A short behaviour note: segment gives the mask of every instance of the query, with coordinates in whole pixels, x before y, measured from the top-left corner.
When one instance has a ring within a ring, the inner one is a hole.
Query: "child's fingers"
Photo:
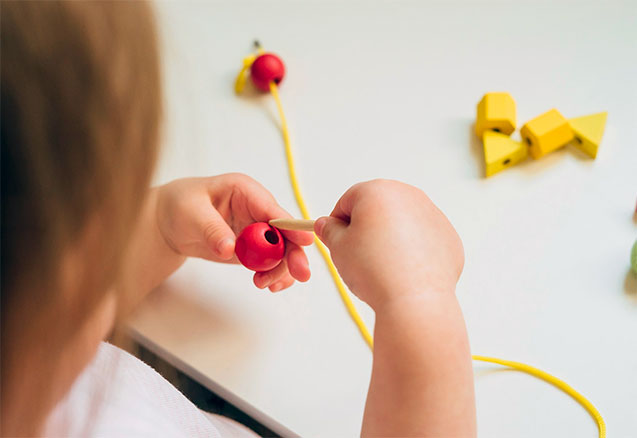
[[[273,283],[273,279],[269,272],[256,272],[253,277],[253,282],[256,287],[260,289],[264,289],[269,286]]]
[[[302,248],[291,242],[287,242],[286,255],[279,265],[269,271],[255,273],[253,280],[255,285],[261,289],[270,287],[273,292],[284,289],[292,285],[296,279],[302,282],[308,281],[311,275],[308,260]]]
[[[290,277],[289,279],[281,281],[275,283],[269,287],[270,291],[274,293],[275,292],[281,291],[288,288],[294,284],[294,280]]]
[[[214,207],[210,206],[203,211],[198,223],[206,246],[216,258],[223,260],[230,260],[234,255],[235,244],[236,238],[234,233],[221,215]]]
[[[286,276],[291,277],[288,270],[287,263],[285,257],[276,267],[269,271],[255,273],[253,279],[254,283],[258,288],[263,289],[272,285],[277,282],[284,280]]]
[[[303,249],[296,245],[288,242],[288,248],[286,258],[289,274],[295,279],[301,282],[305,282],[309,280],[311,275],[308,259]]]
[[[236,255],[235,253],[231,258],[227,259],[210,258],[204,257],[200,257],[214,262],[220,263],[227,264],[241,264]]]
[[[284,230],[280,230],[287,240],[291,241],[300,246],[307,246],[311,245],[314,241],[314,237],[311,232],[298,231]],[[282,218],[284,216],[280,216],[275,219]]]
[[[235,191],[235,195],[240,203],[244,203],[247,210],[255,221],[263,222],[267,222],[272,219],[285,218],[292,218],[292,216],[279,205],[271,193],[263,186],[255,180],[245,175],[237,174],[226,175],[226,177],[230,185]],[[301,246],[311,245],[313,242],[313,234],[308,232],[298,231],[282,231],[286,239]],[[211,190],[217,190],[215,186],[211,186]]]
[[[395,181],[378,179],[370,181],[358,183],[354,185],[345,192],[338,201],[330,215],[347,223],[351,223],[351,219],[355,214],[355,210],[360,208],[369,209],[370,207],[375,210],[382,205],[378,205],[379,199],[383,199],[383,193],[390,191],[396,192],[397,187],[403,192],[408,185]],[[410,189],[415,189],[411,186]]]
[[[309,232],[288,230],[280,230],[287,240],[292,242],[300,246],[307,246],[312,244],[314,240],[313,234]],[[292,216],[275,202],[273,200],[273,203],[267,206],[265,212],[265,217],[268,219],[263,219],[264,223],[272,219],[289,218],[294,218]]]
[[[343,221],[348,222],[352,214],[353,208],[357,201],[360,195],[361,190],[364,188],[364,183],[357,183],[348,189],[340,198],[337,202],[333,210],[330,215]]]
[[[337,246],[339,241],[346,231],[347,229],[347,223],[338,218],[329,216],[330,217],[322,217],[317,220],[315,224],[315,231],[317,235],[326,246],[331,249]]]

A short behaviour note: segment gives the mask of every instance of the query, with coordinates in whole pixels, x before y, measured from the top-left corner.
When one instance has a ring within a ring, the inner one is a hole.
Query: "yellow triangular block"
[[[607,111],[599,113],[570,119],[568,122],[574,134],[574,139],[573,144],[580,150],[593,158],[595,158],[604,133],[607,116]]]
[[[486,176],[489,177],[508,167],[512,166],[525,159],[528,153],[528,148],[523,143],[513,140],[507,135],[492,131],[484,131],[483,137]]]

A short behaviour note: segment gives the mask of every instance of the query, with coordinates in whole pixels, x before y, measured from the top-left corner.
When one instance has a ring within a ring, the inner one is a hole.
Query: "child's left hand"
[[[192,178],[176,180],[158,188],[157,203],[157,221],[160,232],[166,242],[176,253],[186,256],[198,257],[217,262],[239,263],[234,253],[236,236],[244,227],[254,222],[266,222],[271,219],[292,217],[279,206],[272,195],[260,184],[248,176],[241,174],[226,174],[207,178]],[[310,245],[313,241],[313,235],[307,232],[291,231],[282,231],[286,241],[286,254],[284,260],[271,271],[255,273],[254,284],[261,289],[268,287],[273,292],[280,291],[291,286],[295,279],[305,283],[311,277],[307,258],[301,246]]]

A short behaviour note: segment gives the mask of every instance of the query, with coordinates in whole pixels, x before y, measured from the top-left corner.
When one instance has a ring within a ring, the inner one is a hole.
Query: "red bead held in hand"
[[[235,252],[240,262],[247,268],[254,271],[259,272],[271,270],[279,264],[283,258],[285,253],[285,241],[279,230],[265,222],[258,222],[250,225],[243,229],[236,240]]]
[[[278,85],[283,79],[285,75],[285,67],[281,59],[277,56],[271,53],[266,53],[257,57],[251,65],[251,79],[257,88],[263,91],[269,91],[269,85],[271,81]]]

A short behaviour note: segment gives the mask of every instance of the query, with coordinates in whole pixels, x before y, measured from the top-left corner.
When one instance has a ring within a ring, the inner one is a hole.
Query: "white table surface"
[[[302,187],[314,215],[328,214],[338,197],[353,183],[378,177],[400,179],[424,189],[453,222],[465,244],[466,266],[457,291],[466,318],[473,352],[526,362],[558,375],[588,397],[605,416],[610,437],[637,436],[637,281],[628,274],[629,251],[637,233],[632,211],[637,193],[637,2],[628,2],[296,2],[227,2],[219,3],[160,3],[158,9],[163,42],[167,105],[165,143],[156,182],[187,176],[243,172],[262,182],[292,214],[298,213],[289,185],[274,104],[269,95],[236,97],[232,89],[235,75],[255,36],[284,59],[288,72],[280,90],[291,129]],[[131,323],[136,338],[281,433],[317,437],[353,436],[359,434],[372,357],[348,316],[316,250],[309,249],[312,281],[275,295],[255,289],[245,268],[190,260],[154,295]],[[518,125],[556,106],[567,118],[608,110],[608,123],[597,161],[589,160],[570,148],[502,172],[489,180],[482,178],[481,145],[471,132],[476,104],[486,91],[509,91],[517,101]],[[517,372],[489,372],[495,368],[475,363],[479,435],[486,437],[596,437],[595,425],[580,405],[549,385]],[[357,300],[359,310],[371,327],[374,314]]]

